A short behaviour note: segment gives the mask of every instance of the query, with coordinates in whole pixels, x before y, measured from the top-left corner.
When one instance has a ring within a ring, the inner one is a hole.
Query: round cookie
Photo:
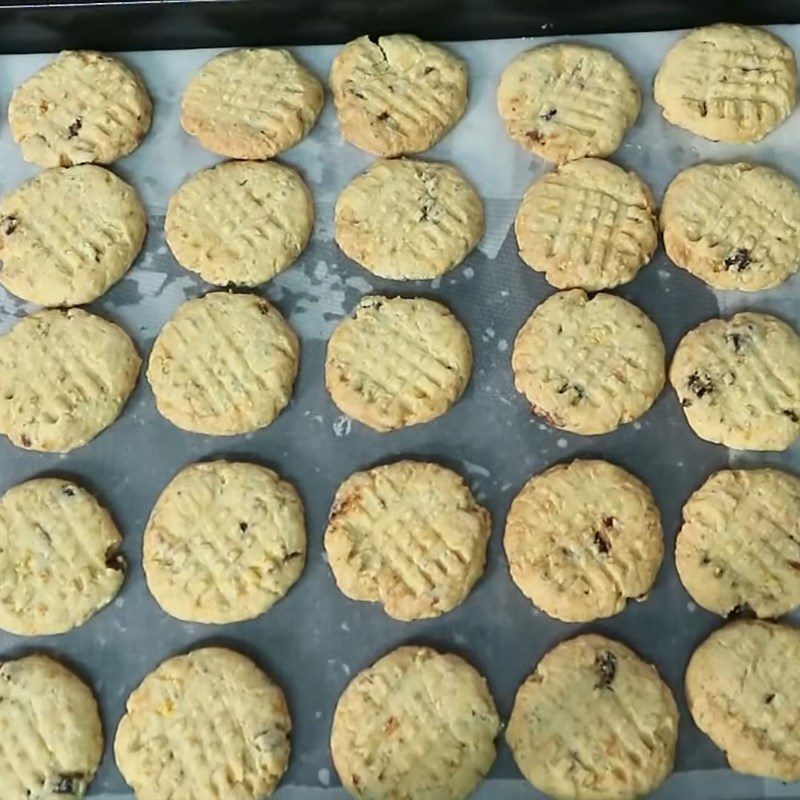
[[[62,310],[45,310],[25,317],[0,338],[0,373],[2,377],[0,400],[0,431],[18,447],[45,452],[67,452],[85,444],[114,422],[121,412],[136,383],[141,361],[133,343],[124,330],[115,324],[77,308]]]
[[[391,157],[428,150],[462,117],[467,105],[467,69],[464,62],[443,48],[407,34],[382,36],[376,41],[365,35],[348,43],[337,55],[332,64],[330,82],[342,134],[349,143],[376,156]]]
[[[232,435],[245,433],[269,425],[289,402],[299,363],[299,342],[294,332],[277,309],[257,295],[213,292],[202,297],[185,302],[158,335],[151,352],[147,373],[159,412],[177,427],[193,432],[215,435]]]
[[[560,163],[588,156],[608,156],[616,150],[638,116],[641,106],[641,98],[638,86],[627,68],[612,55],[604,50],[580,45],[560,43],[536,47],[521,54],[508,65],[501,76],[497,94],[497,106],[509,136],[527,150],[551,162]]]
[[[295,169],[273,162],[240,162],[232,161],[198,172],[186,181],[170,199],[165,220],[166,241],[177,261],[184,267],[197,273],[207,282],[222,286],[229,284],[253,286],[268,280],[294,263],[309,242],[314,220],[313,200],[305,183]]]
[[[631,649],[602,635],[580,635],[558,645],[545,655],[518,691],[506,732],[506,738],[518,767],[529,781],[543,793],[560,800],[633,800],[647,795],[664,782],[673,768],[678,732],[679,713],[673,695],[654,667],[640,659]]]
[[[445,305],[423,298],[365,296],[360,302],[353,315],[342,322],[333,333],[328,343],[325,367],[325,385],[337,407],[344,413],[377,431],[387,431],[427,422],[444,414],[460,397],[469,381],[472,365],[472,349],[467,331]]]
[[[543,272],[548,283],[560,289],[579,287],[593,292],[631,281],[642,266],[651,259],[658,243],[658,225],[652,196],[648,187],[638,176],[603,160],[587,158],[564,164],[532,184],[525,194],[515,219],[515,230],[521,259],[533,269]]]
[[[629,599],[644,600],[652,587],[663,558],[664,546],[659,510],[648,487],[622,468],[600,460],[577,460],[554,466],[530,479],[512,502],[506,522],[504,546],[512,578],[523,594],[550,616],[569,622],[586,622],[620,613]]]
[[[118,553],[122,538],[108,511],[87,491],[73,482],[54,478],[42,478],[27,481],[8,490],[0,501],[0,628],[15,634],[28,636],[63,633],[83,623],[115,597],[124,579],[125,561]]]
[[[670,382],[675,390],[689,425],[700,438],[734,449],[751,450],[786,450],[800,434],[800,336],[788,325],[773,316],[744,311],[728,319],[708,320],[686,334],[676,349],[669,373]]]
[[[512,363],[516,388],[527,397],[535,413],[555,427],[586,435],[606,433],[643,415],[658,397],[664,384],[665,362],[664,346],[658,328],[638,307],[615,295],[600,293],[590,298],[583,290],[576,289],[553,294],[537,307],[519,331],[513,348]]]
[[[477,503],[467,485],[457,473],[433,463],[403,460],[350,475],[336,492],[324,537],[324,546],[338,587],[349,599],[381,603],[388,616],[404,621],[434,617],[451,610],[464,601],[483,571],[491,525],[489,513]]]
[[[686,671],[685,688],[688,707],[696,725],[723,751],[732,769],[743,773],[778,779],[786,782],[800,780],[800,738],[796,735],[800,722],[800,632],[795,627],[756,620],[737,620],[714,632],[693,654]]]
[[[248,658],[229,649],[210,647],[195,650],[166,660],[150,673],[130,695],[114,741],[114,753],[117,766],[139,800],[172,797],[193,797],[208,800],[261,800],[273,792],[287,767],[290,751],[291,719],[283,692]]]
[[[715,288],[725,290],[756,291],[777,287],[800,267],[800,219],[794,211],[800,207],[800,190],[794,181],[774,169],[742,163],[729,164],[699,164],[678,174],[666,190],[661,211],[661,222],[666,252],[672,261]]]
[[[0,662],[0,771],[3,800],[81,800],[99,765],[103,750],[103,735],[97,704],[90,688],[66,667],[44,655],[36,654],[10,661]]]
[[[10,292],[27,301],[48,306],[71,306],[90,302],[103,294],[126,273],[141,249],[147,229],[146,213],[134,189],[105,168],[86,164],[67,169],[59,168],[48,170],[25,182],[0,201],[0,283]]]
[[[255,464],[215,461],[190,465],[179,472],[162,492],[152,511],[144,534],[143,565],[149,590],[165,612],[184,621],[222,624],[255,618],[283,597],[302,572],[306,553],[306,534],[302,501],[293,486],[268,469]]]
[[[340,194],[335,207],[335,241],[346,255],[376,275],[393,280],[431,279],[443,274],[462,262],[477,244],[484,230],[484,214],[480,199],[473,187],[456,168],[446,164],[399,159],[378,161],[354,179]]]
[[[775,618],[800,607],[800,478],[774,469],[724,470],[711,476],[689,499],[683,509],[683,525],[677,537],[675,555],[677,572],[688,592],[699,605],[722,616],[734,615],[749,609],[759,617]]]
[[[761,29],[726,23],[721,23],[692,30],[670,49],[657,73],[654,84],[654,99],[662,108],[665,120],[713,141],[738,142],[753,142],[761,139],[790,115],[797,101],[797,67],[792,49],[778,38]]]
[[[269,159],[299,142],[311,131],[324,105],[324,90],[319,80],[284,49],[255,48],[230,50],[211,59],[192,77],[183,96],[181,111],[181,126],[207,149],[215,153],[235,159]]]
[[[150,127],[152,111],[151,100],[139,76],[116,58],[95,51],[63,51],[51,62],[14,90],[8,109],[8,119],[14,140],[20,145],[24,159],[41,167],[68,166],[85,163],[107,164],[132,152],[139,144]]]
[[[396,649],[356,676],[339,699],[334,715],[331,736],[331,753],[334,765],[345,789],[354,797],[372,800],[394,800],[398,798],[435,798],[439,800],[462,800],[470,795],[488,772],[496,757],[495,739],[502,726],[485,679],[467,662],[454,654],[441,654],[428,647],[406,646]]]

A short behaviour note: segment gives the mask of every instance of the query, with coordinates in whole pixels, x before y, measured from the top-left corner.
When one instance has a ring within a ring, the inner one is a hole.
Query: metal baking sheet
[[[337,698],[352,676],[390,649],[412,641],[463,654],[487,676],[502,717],[507,720],[517,687],[547,650],[561,640],[588,629],[620,638],[657,665],[678,699],[681,721],[676,773],[652,797],[708,800],[797,796],[799,787],[735,775],[725,768],[722,755],[692,724],[683,698],[682,676],[691,651],[720,621],[692,604],[675,575],[672,548],[684,500],[713,471],[731,463],[800,469],[800,445],[784,453],[733,454],[692,434],[670,388],[641,420],[605,436],[583,437],[552,429],[532,418],[525,401],[513,388],[509,359],[515,333],[533,308],[554,290],[517,258],[512,221],[524,189],[548,168],[509,140],[495,111],[495,86],[505,64],[524,49],[550,38],[450,44],[469,64],[471,97],[467,113],[455,130],[423,157],[454,162],[475,183],[485,203],[487,226],[481,246],[458,268],[435,282],[396,283],[378,279],[341,255],[332,239],[332,206],[342,187],[372,159],[341,141],[330,99],[312,135],[283,158],[302,171],[314,194],[317,216],[313,241],[295,266],[258,290],[281,308],[302,339],[301,367],[292,403],[272,426],[252,434],[223,439],[184,433],[159,416],[143,375],[120,420],[88,445],[67,455],[29,454],[0,441],[0,488],[43,474],[67,475],[87,485],[110,509],[122,529],[129,574],[117,599],[83,626],[64,635],[27,639],[0,632],[0,657],[13,657],[34,649],[54,653],[88,679],[99,697],[107,739],[105,757],[90,792],[97,797],[130,796],[114,762],[110,744],[128,694],[148,672],[170,655],[211,643],[231,646],[255,658],[286,689],[294,721],[293,754],[278,799],[329,800],[343,796],[328,751],[330,721]],[[272,611],[252,621],[220,627],[181,623],[163,613],[147,591],[140,563],[142,528],[160,491],[182,465],[215,457],[250,459],[276,468],[300,489],[307,511],[310,556],[302,579]],[[336,590],[320,543],[335,487],[351,472],[402,456],[435,459],[462,472],[494,517],[487,571],[463,606],[438,619],[407,624],[391,621],[377,605],[350,602]],[[535,610],[510,581],[502,549],[502,531],[510,500],[532,473],[576,456],[599,456],[623,465],[651,485],[662,512],[667,546],[665,560],[650,598],[613,618],[584,626],[560,623]],[[377,434],[340,414],[325,392],[322,378],[326,338],[365,292],[434,297],[447,303],[468,327],[475,351],[475,371],[464,397],[447,415],[431,423],[389,434]],[[162,235],[167,198],[188,175],[219,160],[179,129],[179,99],[191,74],[218,50],[123,53],[141,73],[155,100],[154,126],[140,148],[113,168],[139,190],[149,211],[150,227],[144,250],[127,276],[90,308],[125,326],[146,358],[156,334],[181,303],[210,289],[174,262]],[[756,145],[714,145],[664,122],[651,97],[652,78],[665,53],[681,32],[582,36],[577,40],[609,48],[632,67],[643,93],[643,113],[613,160],[640,173],[660,199],[669,180],[680,170],[700,161],[746,159],[776,166],[800,179],[800,113]],[[670,356],[682,334],[703,320],[744,307],[774,312],[799,325],[800,274],[777,290],[756,294],[717,293],[671,264],[660,248],[650,265],[618,293],[640,305],[660,327]],[[496,765],[474,797],[485,800],[543,797],[522,780],[501,737]],[[51,58],[44,54],[0,56],[0,105],[6,108],[12,89]],[[0,123],[0,187],[4,193],[37,170],[21,160],[4,119]],[[337,47],[300,47],[295,52],[324,80]],[[32,309],[0,289],[0,320],[3,332]],[[800,51],[800,26],[777,26],[772,30]]]

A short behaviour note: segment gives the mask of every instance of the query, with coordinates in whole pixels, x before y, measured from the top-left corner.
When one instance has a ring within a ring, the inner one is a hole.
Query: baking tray
[[[394,283],[376,278],[340,254],[332,239],[333,204],[342,187],[372,159],[341,141],[330,100],[312,134],[282,159],[300,169],[314,193],[317,215],[313,241],[295,266],[258,290],[280,307],[302,339],[301,367],[292,403],[271,427],[245,436],[218,438],[183,433],[159,416],[143,376],[120,419],[90,444],[65,456],[24,452],[0,441],[0,489],[41,474],[64,475],[86,484],[110,509],[122,529],[129,574],[118,598],[83,626],[62,636],[27,639],[0,633],[0,658],[39,649],[56,655],[89,680],[99,697],[108,743],[91,795],[119,798],[130,794],[114,763],[110,744],[129,693],[149,671],[170,655],[208,644],[224,644],[250,655],[281,683],[287,693],[294,722],[293,754],[278,800],[330,800],[343,796],[327,751],[330,723],[336,700],[353,675],[396,646],[414,641],[463,654],[487,677],[503,718],[508,718],[516,689],[545,652],[560,640],[589,629],[620,638],[657,666],[674,691],[682,715],[676,773],[653,797],[685,800],[796,797],[800,787],[735,775],[725,768],[722,755],[692,724],[683,698],[682,677],[690,653],[720,621],[693,604],[677,579],[671,552],[683,502],[711,472],[732,463],[800,469],[800,445],[784,453],[733,454],[694,436],[669,388],[642,419],[605,436],[583,437],[552,429],[530,416],[527,403],[513,388],[509,359],[515,333],[533,308],[554,290],[518,259],[511,223],[523,192],[547,168],[509,140],[495,111],[495,86],[505,63],[535,42],[519,39],[450,44],[470,68],[470,105],[461,123],[424,157],[454,162],[475,183],[486,205],[486,233],[478,249],[459,268],[433,282]],[[185,464],[214,457],[249,459],[270,465],[296,484],[305,501],[309,539],[308,564],[298,584],[269,613],[249,622],[220,626],[181,623],[163,613],[148,593],[141,567],[141,537],[150,509],[167,481]],[[337,590],[323,554],[322,536],[333,491],[350,472],[401,456],[435,459],[462,472],[494,518],[486,573],[462,607],[438,619],[405,624],[390,620],[377,605],[350,602]],[[622,465],[649,483],[662,510],[667,555],[650,598],[613,618],[588,625],[562,624],[535,610],[511,582],[502,552],[502,531],[510,500],[532,473],[575,456],[600,456]],[[447,415],[429,424],[389,434],[377,434],[341,415],[325,392],[322,378],[326,338],[365,292],[428,296],[444,301],[468,327],[475,351],[474,375],[462,399]],[[179,130],[179,99],[190,75],[218,50],[130,52],[122,57],[141,72],[155,100],[154,126],[139,150],[113,167],[140,191],[151,221],[145,248],[128,275],[90,308],[125,326],[146,358],[156,334],[180,303],[211,288],[175,263],[163,240],[163,217],[168,197],[188,175],[219,160]],[[756,146],[714,145],[663,122],[649,90],[657,67],[680,32],[580,36],[580,41],[611,49],[631,67],[643,91],[643,113],[613,160],[640,173],[660,199],[670,178],[697,161],[745,158],[775,166],[800,179],[800,113]],[[618,293],[640,305],[660,327],[669,355],[684,332],[707,318],[746,307],[779,314],[797,326],[800,316],[800,274],[777,290],[756,294],[717,293],[670,263],[660,248],[650,265]],[[543,797],[522,780],[501,738],[497,762],[475,797],[484,800]],[[50,59],[48,55],[0,56],[0,106],[6,108],[12,89]],[[0,189],[4,192],[37,170],[23,162],[4,121],[0,133]],[[323,79],[338,47],[298,47],[295,52]],[[5,330],[32,308],[1,291],[0,329]],[[773,31],[800,51],[800,26],[778,26]]]

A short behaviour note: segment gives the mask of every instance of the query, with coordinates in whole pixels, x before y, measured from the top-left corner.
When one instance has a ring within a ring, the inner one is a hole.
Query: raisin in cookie
[[[71,306],[90,302],[99,297],[124,276],[141,249],[147,229],[147,216],[135,190],[108,170],[89,164],[68,168],[58,168],[45,171],[25,182],[0,201],[0,282],[9,291],[27,301],[48,306]]]
[[[337,54],[331,69],[330,84],[342,133],[346,140],[357,147],[378,156],[390,157],[424,151],[433,146],[463,116],[467,103],[467,69],[464,62],[443,48],[407,34],[396,34],[377,38],[363,36],[350,42]]]
[[[521,54],[508,65],[501,76],[497,94],[497,106],[509,135],[527,150],[551,162],[560,163],[588,156],[608,156],[616,150],[638,116],[641,106],[641,98],[638,86],[626,67],[606,50],[579,45],[562,43],[536,47]]]
[[[685,684],[687,703],[695,723],[724,752],[732,770],[787,781],[800,780],[800,738],[797,734],[800,722],[800,632],[795,627],[756,620],[738,620],[714,632],[693,654],[686,671]]]
[[[760,140],[790,115],[797,102],[797,68],[794,55],[790,47],[774,35],[758,28],[722,23],[696,29],[684,36],[667,54],[655,78],[654,99],[662,108],[665,119],[698,135],[714,141],[737,142],[752,142]]]
[[[535,787],[549,796],[561,800],[637,800],[655,790],[672,772],[677,742],[679,714],[673,695],[654,667],[640,659],[632,650],[618,642],[599,635],[583,635],[562,643],[546,654],[518,691],[506,732],[506,738],[518,767]]]
[[[457,169],[447,164],[399,159],[377,161],[365,172],[355,178],[340,194],[335,207],[335,240],[345,254],[376,275],[395,280],[429,279],[437,277],[461,263],[477,244],[484,230],[483,206],[475,190]]]
[[[506,522],[504,545],[512,578],[520,589],[532,602],[551,616],[564,621],[585,622],[619,613],[630,599],[643,600],[651,589],[663,558],[664,544],[659,512],[651,492],[643,483],[620,467],[599,460],[576,460],[570,463],[557,465],[531,478],[512,502]]]
[[[604,160],[585,158],[562,165],[533,183],[525,193],[515,220],[515,231],[521,259],[535,270],[543,272],[548,283],[560,289],[579,287],[593,292],[631,281],[642,266],[650,260],[657,246],[658,228],[653,199],[648,187],[638,176]]]
[[[391,617],[405,621],[439,616],[463,602],[483,572],[491,526],[490,514],[476,502],[469,488],[458,474],[437,464],[403,460],[351,475],[339,487],[331,509],[324,539],[325,550],[339,589],[352,600],[380,602]]]
[[[158,335],[150,355],[147,376],[154,393],[159,412],[176,426],[188,431],[213,435],[234,435],[249,432],[270,424],[289,402],[298,368],[299,346],[297,336],[276,308],[256,295],[213,292],[202,297],[185,302]]]
[[[494,702],[484,678],[467,662],[454,654],[441,654],[427,647],[405,646],[393,651],[356,676],[339,699],[334,715],[331,736],[331,757],[344,787],[353,797],[374,800],[394,800],[398,798],[435,798],[439,800],[465,800],[475,789],[492,766],[496,755],[495,740],[501,726]]]
[[[458,400],[468,383],[472,366],[472,351],[468,333],[447,307],[432,300],[367,296],[361,300],[353,315],[337,326],[328,343],[325,367],[325,384],[334,402],[342,412],[378,431],[387,431],[430,421],[442,415]]]
[[[0,431],[18,447],[47,452],[66,452],[84,445],[113,423],[121,412],[136,383],[141,360],[131,339],[122,328],[102,318],[75,308],[66,310],[44,310],[26,317],[0,338],[0,373],[3,379],[0,394]]]
[[[166,660],[147,676],[128,698],[125,713],[119,723],[114,743],[114,754],[118,768],[139,800],[173,797],[193,797],[205,800],[261,800],[272,794],[286,769],[289,760],[291,720],[283,692],[248,658],[231,650],[209,646]]]
[[[689,499],[683,509],[683,525],[677,537],[675,555],[677,571],[686,589],[700,606],[723,616],[750,610],[760,617],[778,617],[800,607],[800,478],[774,469],[748,470],[723,470],[711,476]]]
[[[730,164],[701,164],[681,172],[672,182],[665,193],[661,213],[665,249],[673,262],[717,289],[727,290],[756,291],[773,288],[781,284],[800,267],[800,217],[796,212],[800,205],[800,190],[794,181],[774,169],[742,163]]]
[[[768,315],[745,311],[728,319],[713,319],[705,322],[685,335],[677,347],[670,369],[669,376],[689,424],[699,437],[734,449],[751,450],[783,450],[789,447],[800,433],[800,337],[787,323]]]
[[[151,513],[144,535],[143,562],[148,587],[164,611],[182,620],[218,624],[250,619],[266,611],[282,598],[301,574],[305,562],[306,540],[303,505],[294,487],[269,469],[255,464],[214,461],[190,465],[179,472],[164,489]]]
[[[172,253],[181,265],[197,273],[207,282],[221,286],[232,284],[253,286],[269,280],[295,262],[307,245],[313,228],[314,210],[312,197],[304,181],[294,169],[274,162],[232,161],[199,172],[188,179],[170,199],[165,220],[165,236]]]
[[[553,426],[585,435],[606,433],[643,415],[658,397],[664,384],[665,354],[663,342],[655,324],[636,306],[614,295],[599,293],[590,298],[583,290],[575,289],[554,294],[537,307],[519,331],[513,348],[512,363],[516,388],[526,396],[536,414]]]
[[[186,132],[196,137],[205,148],[224,156],[239,159],[268,159],[291,147],[307,135],[316,122],[324,103],[324,91],[319,80],[287,51],[281,49],[256,48],[231,50],[212,58],[192,77],[183,96],[181,110],[181,125]]]
[[[8,110],[8,119],[14,140],[20,145],[24,159],[41,167],[68,166],[84,163],[108,164],[133,151],[139,144],[149,129],[152,115],[152,102],[139,76],[116,58],[95,51],[63,51],[51,62],[18,87],[13,93]]]
[[[99,765],[103,751],[103,733],[97,704],[90,688],[66,667],[44,655],[36,654],[0,663],[0,778],[3,800],[80,800],[84,795]]]

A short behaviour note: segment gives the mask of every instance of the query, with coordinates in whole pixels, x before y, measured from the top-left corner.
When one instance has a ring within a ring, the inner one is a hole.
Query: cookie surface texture
[[[114,753],[117,765],[139,800],[172,797],[201,798],[205,800],[261,800],[273,792],[287,767],[290,750],[291,719],[283,692],[249,658],[228,649],[208,647],[168,659],[147,676],[130,695],[114,741]]]
[[[665,119],[698,135],[714,141],[735,142],[754,142],[761,139],[790,115],[797,102],[797,65],[791,48],[777,37],[759,28],[723,23],[695,29],[682,38],[667,54],[655,78],[654,95],[656,103],[661,106]]]
[[[89,492],[72,482],[54,478],[42,478],[28,481],[9,489],[0,500],[0,628],[19,635],[37,635],[62,633],[81,624],[113,599],[123,582],[125,563],[117,554],[122,538],[110,515]]]
[[[537,47],[521,54],[510,63],[501,76],[497,94],[498,111],[511,138],[530,152],[550,162],[560,163],[588,156],[608,156],[619,147],[625,135],[637,118],[641,107],[639,88],[627,68],[606,50],[571,44],[554,44]]]
[[[506,738],[518,767],[534,786],[549,796],[561,800],[634,800],[649,794],[665,780],[673,768],[678,732],[678,710],[671,692],[654,667],[640,659],[632,650],[618,642],[599,635],[582,635],[558,645],[545,655],[518,691],[506,732]]]
[[[86,164],[67,169],[59,168],[48,170],[25,182],[0,201],[0,283],[10,292],[27,301],[48,306],[69,306],[87,303],[101,296],[126,273],[141,249],[147,229],[146,213],[134,189],[105,168]]]
[[[223,156],[239,159],[268,159],[291,147],[307,135],[316,122],[324,103],[324,93],[320,81],[287,51],[280,49],[257,48],[231,50],[212,58],[191,79],[183,96],[181,110],[181,125],[186,132],[196,137],[205,148]]]
[[[312,197],[304,181],[294,169],[272,162],[241,162],[231,161],[197,173],[188,179],[170,199],[165,222],[166,240],[177,261],[184,267],[197,273],[207,282],[222,286],[233,284],[253,286],[268,280],[294,263],[308,243],[313,226],[314,210]]]
[[[324,539],[325,549],[339,589],[350,599],[380,602],[391,617],[404,621],[434,617],[451,610],[464,601],[483,571],[491,525],[489,513],[476,503],[470,490],[458,474],[436,464],[404,460],[353,474],[341,484],[334,499]]]
[[[659,512],[651,492],[642,482],[620,467],[599,460],[576,460],[570,463],[557,465],[531,478],[513,501],[506,522],[504,544],[512,579],[530,600],[549,615],[564,621],[585,622],[619,613],[630,599],[644,600],[654,582],[663,557],[664,544]]]
[[[160,413],[179,428],[189,431],[214,435],[233,435],[249,432],[270,424],[289,402],[298,368],[299,344],[296,335],[277,309],[257,295],[213,292],[203,297],[185,302],[159,334],[151,352],[147,373]]]
[[[759,617],[776,618],[800,607],[800,478],[774,469],[724,470],[713,475],[690,497],[683,510],[683,523],[676,540],[676,567],[682,582],[694,600],[709,611],[725,616],[750,610]]]
[[[676,349],[669,375],[689,425],[700,438],[735,449],[776,451],[788,448],[800,433],[800,336],[788,325],[773,316],[744,311],[728,319],[714,319],[706,321],[685,335]]]
[[[343,137],[354,146],[378,156],[391,157],[424,151],[431,147],[462,117],[467,105],[467,69],[464,62],[443,48],[407,34],[381,36],[376,42],[366,35],[350,42],[337,54],[331,69],[330,84]]]
[[[494,740],[500,729],[500,721],[486,681],[471,665],[456,655],[439,653],[427,647],[405,646],[393,651],[356,676],[339,699],[334,716],[331,737],[331,752],[334,764],[344,787],[353,797],[374,800],[394,800],[398,798],[429,798],[439,800],[465,800],[492,767],[496,753]]]
[[[608,432],[643,415],[651,406],[661,392],[665,375],[665,350],[658,328],[638,307],[615,295],[599,293],[590,298],[583,290],[576,289],[553,294],[537,307],[519,331],[513,348],[512,363],[516,388],[528,398],[534,413],[556,427],[586,435]]]
[[[664,196],[661,213],[665,249],[673,262],[718,290],[758,291],[779,286],[800,267],[800,217],[794,212],[800,205],[800,190],[794,181],[774,169],[742,163],[729,164],[702,164],[683,171],[672,181]]]
[[[386,431],[426,422],[442,415],[458,400],[468,383],[472,366],[472,350],[468,333],[446,306],[432,300],[367,296],[361,300],[353,315],[342,322],[333,333],[328,344],[325,369],[326,386],[334,402],[342,412],[378,431]]]
[[[139,144],[149,129],[152,115],[152,102],[139,76],[116,58],[95,51],[63,51],[51,62],[19,86],[13,93],[8,110],[8,118],[14,140],[20,145],[24,159],[41,167],[68,166],[85,163],[108,164],[133,151]]]
[[[305,562],[306,538],[303,505],[296,490],[271,470],[255,464],[215,461],[194,464],[181,470],[164,489],[152,512],[144,534],[144,567],[148,587],[164,611],[182,620],[218,624],[250,619],[266,611],[285,594],[301,574]]]
[[[686,671],[685,686],[688,706],[695,723],[725,754],[732,770],[787,781],[800,780],[800,738],[796,735],[800,721],[800,673],[797,668],[800,658],[800,631],[790,626],[756,620],[737,620],[714,632],[693,654]]]
[[[79,800],[84,796],[101,760],[103,749],[103,736],[97,704],[90,688],[67,668],[47,656],[37,654],[0,663],[0,780],[4,800]]]
[[[395,280],[432,279],[459,265],[479,241],[484,229],[483,206],[475,190],[457,169],[446,164],[399,159],[378,161],[348,184],[338,198],[335,211],[335,240],[345,254],[370,271],[382,277]]]
[[[18,447],[47,452],[66,452],[85,444],[115,421],[135,386],[141,360],[132,341],[125,331],[115,324],[79,309],[41,311],[24,318],[0,338],[0,372],[3,386],[0,396],[0,431]]]

